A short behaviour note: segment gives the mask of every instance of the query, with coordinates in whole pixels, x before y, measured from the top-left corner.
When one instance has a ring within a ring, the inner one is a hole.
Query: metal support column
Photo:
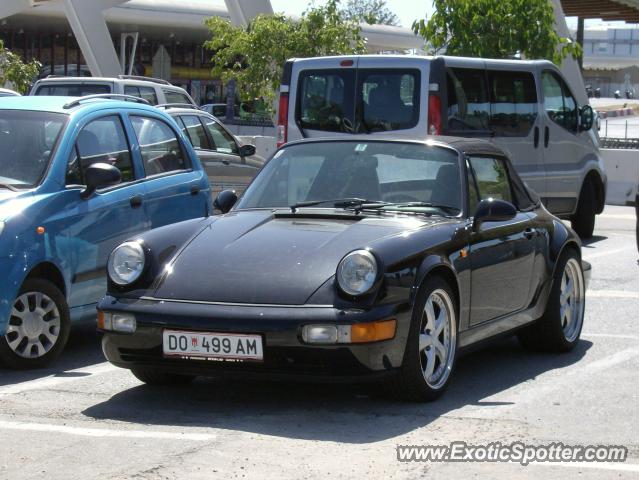
[[[583,52],[584,40],[584,17],[578,17],[577,29],[576,36],[576,40],[578,44],[582,47],[582,52]],[[583,72],[583,53],[578,58],[579,69]]]

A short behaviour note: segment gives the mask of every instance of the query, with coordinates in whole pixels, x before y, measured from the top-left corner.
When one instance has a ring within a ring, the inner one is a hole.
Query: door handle
[[[143,196],[137,195],[130,197],[130,204],[132,208],[138,208],[142,205],[143,201],[142,197]]]
[[[221,162],[225,165],[230,165],[230,161],[225,159],[221,160]]]
[[[200,191],[200,187],[196,185],[191,187],[190,192],[191,195],[197,195]]]
[[[524,230],[524,234],[523,232],[525,238],[530,239],[534,238],[537,234],[537,230],[534,228],[528,228]]]
[[[549,139],[549,129],[546,125],[544,133],[544,147],[548,147]]]
[[[534,131],[534,148],[538,148],[539,142],[539,127],[535,126]]]

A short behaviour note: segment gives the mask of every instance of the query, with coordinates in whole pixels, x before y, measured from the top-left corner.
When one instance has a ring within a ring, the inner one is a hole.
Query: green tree
[[[1,39],[0,42],[0,86],[4,85],[8,82],[10,82],[14,90],[25,95],[34,78],[38,75],[41,65],[38,61],[34,60],[28,63],[24,63],[17,55],[5,48]]]
[[[433,49],[433,53],[445,48],[447,54],[465,56],[495,58],[511,58],[518,54],[530,59],[548,59],[559,65],[568,54],[576,58],[582,53],[581,46],[567,38],[559,37],[555,30],[555,18],[550,0],[433,0],[435,11],[429,20],[416,20],[412,27],[415,33],[421,35]]]
[[[309,8],[298,21],[282,15],[258,15],[246,28],[234,26],[228,21],[218,17],[208,18],[206,22],[212,38],[203,45],[212,52],[213,64],[212,74],[226,82],[232,79],[236,79],[241,98],[245,100],[262,97],[267,105],[271,106],[279,88],[283,66],[288,58],[364,53],[366,44],[360,34],[360,28],[357,23],[346,19],[339,13],[337,0],[329,0],[325,6]]]
[[[347,0],[346,4],[340,9],[343,16],[348,19],[359,22],[364,22],[370,24],[382,24],[396,26],[400,26],[400,21],[396,14],[389,9],[386,4],[386,0]]]

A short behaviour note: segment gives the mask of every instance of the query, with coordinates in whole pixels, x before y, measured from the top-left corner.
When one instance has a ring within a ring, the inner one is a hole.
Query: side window
[[[234,139],[216,122],[212,119],[203,117],[204,123],[212,138],[213,144],[211,148],[217,152],[231,154],[239,155],[238,147]]]
[[[125,85],[124,90],[124,94],[129,95],[135,96],[147,100],[150,104],[154,105],[158,105],[157,96],[155,91],[152,87],[148,87],[133,85]]]
[[[194,148],[209,149],[210,147],[204,128],[198,117],[194,115],[185,115],[180,117],[185,127],[185,132]]]
[[[512,197],[511,188],[507,171],[503,161],[490,157],[470,157],[470,162],[476,177],[479,190],[479,195],[481,199],[493,198],[513,203]]]
[[[163,89],[164,94],[166,99],[166,103],[182,103],[191,104],[192,102],[187,96],[182,93],[173,90]]]
[[[69,160],[67,171],[67,183],[84,184],[84,173],[87,167],[95,163],[108,163],[118,168],[121,172],[122,182],[127,182],[134,179],[134,174],[130,151],[120,118],[116,114],[94,120],[85,126],[78,135],[74,152]],[[75,154],[76,148],[79,159]]]
[[[490,129],[500,136],[524,136],[528,135],[535,121],[537,114],[537,97],[534,77],[530,72],[488,71],[491,100]]]
[[[141,98],[140,89],[136,86],[129,85],[125,85],[124,88],[124,94],[127,95],[135,96],[136,97]]]
[[[480,202],[479,195],[471,167],[471,166],[467,164],[467,175],[469,206],[469,215],[473,217],[478,203]]]
[[[448,71],[447,89],[448,93],[448,128],[453,131],[468,130],[489,130],[490,105],[485,71],[480,69],[452,68]]]
[[[175,133],[164,121],[149,117],[135,116],[131,116],[131,121],[137,137],[143,162],[145,172],[147,176],[155,175],[178,170],[182,170],[186,168],[184,156],[178,138]]]
[[[555,123],[573,132],[578,132],[578,110],[576,102],[565,83],[556,73],[549,71],[542,72],[542,85],[544,97],[544,108],[549,118]]]

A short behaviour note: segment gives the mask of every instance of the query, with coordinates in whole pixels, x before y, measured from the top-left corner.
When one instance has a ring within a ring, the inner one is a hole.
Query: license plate
[[[236,334],[163,330],[163,352],[165,356],[175,356],[185,358],[240,361],[263,361],[262,337],[258,335]]]

